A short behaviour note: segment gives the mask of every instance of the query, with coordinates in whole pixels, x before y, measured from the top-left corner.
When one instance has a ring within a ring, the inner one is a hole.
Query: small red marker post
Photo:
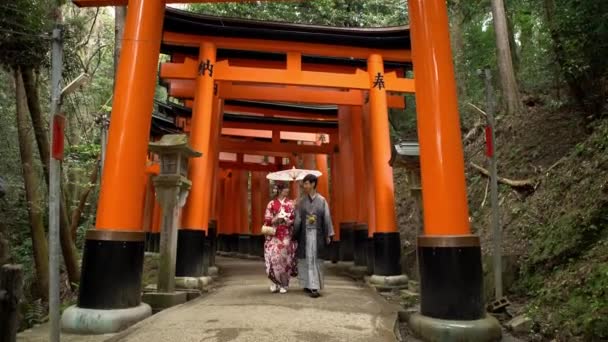
[[[57,114],[53,116],[52,128],[53,130],[52,138],[53,137],[52,145],[51,150],[52,148],[52,157],[56,160],[62,161],[64,157],[64,151],[65,119],[65,115]]]
[[[488,125],[488,126],[485,127],[486,150],[486,156],[491,159],[494,155],[494,149],[493,132],[492,127]]]
[[[490,170],[491,197],[492,207],[492,216],[491,223],[493,234],[493,267],[495,291],[495,301],[492,306],[499,308],[503,308],[508,305],[508,301],[504,301],[502,273],[502,231],[499,220],[498,182],[497,169],[497,163],[495,151],[495,120],[494,95],[492,85],[492,76],[489,69],[485,69],[481,76],[483,76],[486,90],[486,113],[487,125],[485,129],[486,145],[486,155],[489,160]]]

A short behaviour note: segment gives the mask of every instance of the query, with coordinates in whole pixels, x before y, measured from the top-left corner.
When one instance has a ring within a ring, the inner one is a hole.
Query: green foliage
[[[565,100],[578,104],[589,115],[597,117],[605,110],[606,99],[608,95],[608,62],[605,57],[608,52],[608,2],[604,1],[552,0],[510,0],[505,1],[512,38],[512,50],[516,74],[521,92],[537,96],[550,97],[549,102],[560,105]],[[496,59],[496,48],[489,0],[479,1],[450,0],[448,3],[453,25],[458,24],[462,32],[463,48],[455,51],[457,72],[460,76],[461,86],[465,91],[461,97],[461,103],[470,102],[481,104],[485,102],[482,82],[475,74],[477,69],[489,67],[494,75],[498,75]],[[469,109],[462,106],[463,115],[468,115]],[[495,89],[498,89],[498,80],[495,76]]]
[[[279,21],[306,24],[352,27],[387,26],[403,25],[408,22],[406,3],[400,0],[312,0],[308,1],[294,1],[237,3],[219,4],[196,4],[190,5],[190,9],[195,12],[222,16],[264,20]]]
[[[67,148],[65,152],[66,159],[68,162],[72,162],[91,163],[92,161],[96,161],[101,151],[101,146],[98,144],[82,144],[80,145],[72,145]]]
[[[389,119],[391,131],[391,136],[394,141],[404,140],[417,141],[417,127],[416,106],[415,97],[412,93],[405,95],[406,109],[389,109]]]
[[[558,2],[555,11],[555,21],[550,28],[554,37],[557,50],[562,52],[565,58],[561,62],[561,68],[567,80],[578,83],[587,94],[585,101],[589,103],[595,108],[604,105],[608,91],[605,86],[608,75],[608,63],[605,58],[608,53],[608,1],[592,1],[564,0]]]
[[[21,322],[22,330],[32,326],[43,323],[46,319],[47,313],[45,306],[40,299],[29,301],[22,301],[20,311],[22,314],[22,318]]]
[[[533,292],[531,290],[532,301],[528,307],[528,313],[537,324],[536,330],[547,336],[558,336],[566,340],[570,340],[577,336],[589,341],[608,338],[608,296],[606,292],[608,285],[608,262],[602,252],[594,249],[588,256],[557,269],[552,275],[543,279],[537,274]],[[608,245],[608,240],[604,240],[598,245],[605,249]],[[599,262],[590,258],[602,258]]]
[[[608,227],[608,201],[605,207],[590,207],[583,211],[566,213],[555,222],[543,227],[536,228],[536,233],[533,237],[535,243],[530,253],[530,263],[538,268],[541,264],[543,268],[550,267],[550,265],[560,264],[583,253]]]
[[[18,63],[22,65],[37,66],[44,64],[46,60],[46,55],[50,48],[49,38],[49,34],[52,23],[50,19],[50,2],[42,0],[13,0],[0,3],[0,52],[0,65],[10,66]]]
[[[14,262],[24,265],[25,283],[32,283],[33,265],[27,206],[22,178],[16,126],[14,93],[12,75],[0,69],[0,161],[0,176],[5,180],[7,189],[5,197],[0,200],[0,220],[6,228],[9,241],[10,259]]]
[[[107,9],[79,9],[74,6],[66,6],[64,45],[65,49],[64,66],[64,79],[68,82],[84,72],[89,74],[91,81],[78,91],[71,94],[65,99],[63,107],[70,122],[67,135],[70,144],[85,145],[98,141],[100,127],[94,123],[100,113],[105,112],[107,108],[111,108],[111,102],[113,89],[114,63],[114,35],[113,28],[114,20]]]
[[[465,96],[469,98],[475,103],[484,103],[485,95],[485,90],[483,82],[477,74],[477,70],[489,67],[493,69],[497,75],[497,64],[495,52],[495,36],[493,26],[488,21],[491,17],[490,12],[483,12],[475,16],[468,25],[466,25],[463,31],[464,39],[464,50],[462,59],[463,64],[459,66],[460,72],[464,73],[467,84],[466,85],[467,92]]]
[[[558,71],[554,65],[554,61],[547,57],[552,55],[551,46],[551,42],[544,18],[544,13],[540,2],[531,0],[515,0],[508,2],[509,10],[514,23],[518,44],[516,48],[519,59],[518,79],[521,87],[525,92],[544,93],[547,89],[551,89],[552,85],[557,81],[555,76]]]

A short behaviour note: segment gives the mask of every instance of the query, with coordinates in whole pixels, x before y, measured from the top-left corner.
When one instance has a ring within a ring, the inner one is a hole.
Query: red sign
[[[53,139],[51,148],[52,150],[52,158],[59,160],[63,160],[64,154],[64,139],[65,121],[65,117],[62,115],[53,115],[53,123],[52,127],[53,131]]]
[[[485,130],[486,146],[486,156],[490,158],[493,157],[494,153],[494,143],[492,139],[492,131],[491,127],[487,126],[486,126]]]

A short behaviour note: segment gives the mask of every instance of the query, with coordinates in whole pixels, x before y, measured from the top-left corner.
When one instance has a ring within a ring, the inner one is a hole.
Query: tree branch
[[[472,129],[468,131],[468,133],[464,136],[463,141],[465,143],[474,138],[477,134],[482,126],[483,125],[481,121],[478,120],[474,125]]]
[[[104,48],[108,46],[104,44],[97,47],[88,59],[85,64],[84,72],[89,72],[89,68],[92,61],[100,51]]]
[[[487,117],[487,113],[475,105],[469,102],[466,104],[474,108],[475,109],[485,117]]]
[[[517,180],[513,180],[505,178],[498,176],[497,179],[499,183],[505,184],[515,188],[519,188],[523,189],[532,190],[535,188],[536,183],[533,179]],[[484,168],[470,161],[471,166],[485,176],[490,177],[490,172]]]
[[[82,47],[87,45],[92,35],[94,28],[95,27],[99,12],[99,7],[97,7],[91,26],[87,35],[85,39],[80,43],[76,46],[75,50],[77,50],[81,48]]]
[[[490,180],[488,177],[485,188],[484,197],[480,206],[480,208],[483,208],[485,205],[488,193],[489,183],[490,185]]]

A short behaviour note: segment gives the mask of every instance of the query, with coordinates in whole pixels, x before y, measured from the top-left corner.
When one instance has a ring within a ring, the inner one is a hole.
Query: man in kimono
[[[309,173],[303,180],[303,184],[304,196],[301,197],[297,205],[294,226],[294,239],[298,241],[296,253],[296,257],[298,261],[298,272],[300,285],[313,298],[318,298],[323,287],[323,278],[322,267],[323,261],[321,258],[325,249],[330,243],[334,233],[330,212],[326,199],[316,192],[317,181],[317,177]]]

